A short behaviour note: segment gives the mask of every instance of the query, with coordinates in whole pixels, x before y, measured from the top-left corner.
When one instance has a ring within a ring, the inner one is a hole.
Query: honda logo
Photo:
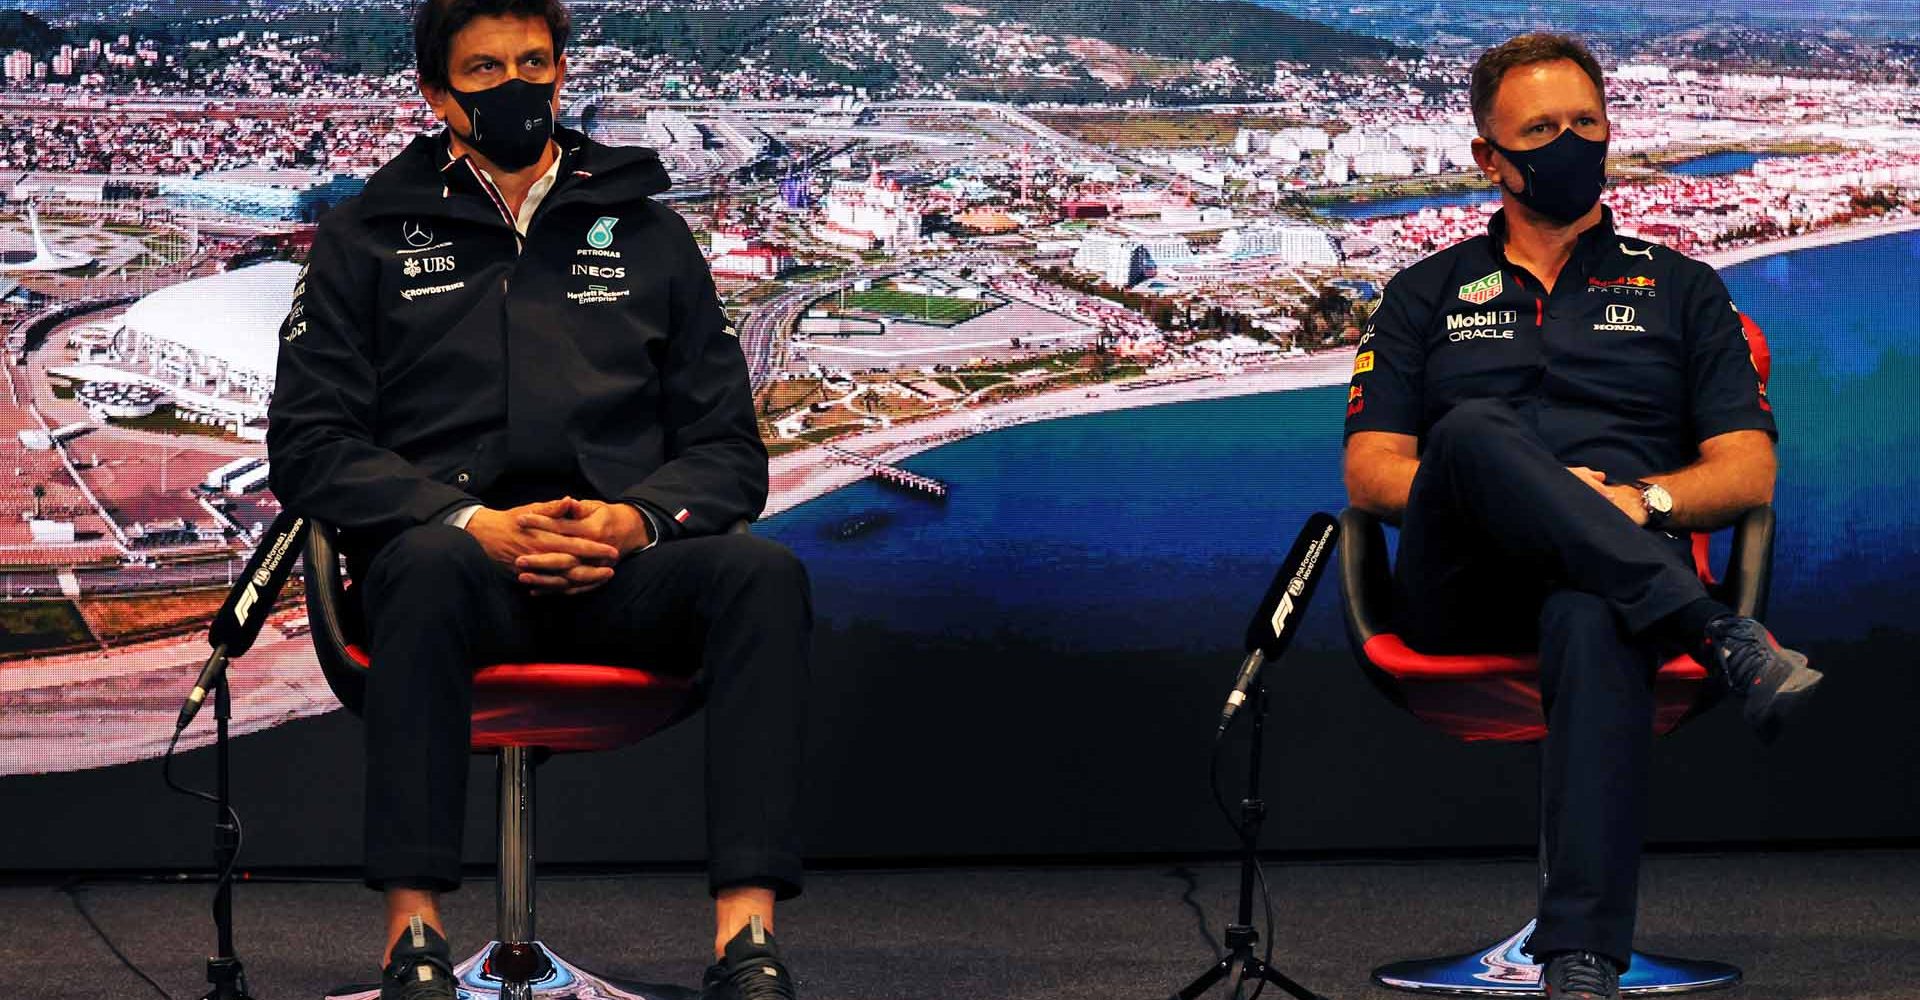
[[[1599,331],[1645,333],[1646,329],[1634,322],[1636,311],[1634,307],[1625,305],[1611,304],[1605,308],[1605,323],[1595,323],[1594,330]]]

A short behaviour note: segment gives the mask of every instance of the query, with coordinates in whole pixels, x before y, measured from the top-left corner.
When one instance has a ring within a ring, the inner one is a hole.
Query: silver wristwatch
[[[1647,515],[1647,527],[1662,528],[1672,514],[1674,504],[1670,492],[1661,485],[1635,479],[1629,483],[1640,490],[1642,503]]]

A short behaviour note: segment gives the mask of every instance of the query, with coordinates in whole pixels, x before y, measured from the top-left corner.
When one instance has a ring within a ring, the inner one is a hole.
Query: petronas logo
[[[589,245],[596,249],[605,249],[611,246],[613,239],[613,229],[619,220],[615,217],[600,217],[593,225],[589,231],[586,238]]]

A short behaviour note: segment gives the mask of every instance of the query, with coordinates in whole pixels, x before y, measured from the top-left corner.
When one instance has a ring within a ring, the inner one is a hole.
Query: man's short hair
[[[1576,63],[1592,80],[1599,92],[1604,106],[1606,91],[1600,64],[1584,44],[1572,35],[1542,32],[1516,36],[1484,52],[1475,63],[1471,73],[1470,104],[1476,128],[1483,137],[1489,137],[1489,122],[1499,85],[1507,72],[1516,67],[1564,59]]]
[[[422,0],[415,14],[414,29],[417,69],[420,83],[447,87],[450,79],[449,53],[454,36],[476,18],[490,16],[533,17],[544,19],[549,27],[556,61],[561,56],[570,33],[570,16],[560,0]]]

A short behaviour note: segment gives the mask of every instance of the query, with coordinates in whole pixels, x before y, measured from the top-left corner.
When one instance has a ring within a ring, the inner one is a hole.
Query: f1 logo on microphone
[[[250,582],[243,592],[235,607],[235,618],[238,623],[244,625],[253,606],[257,603],[259,596],[254,584]]]

